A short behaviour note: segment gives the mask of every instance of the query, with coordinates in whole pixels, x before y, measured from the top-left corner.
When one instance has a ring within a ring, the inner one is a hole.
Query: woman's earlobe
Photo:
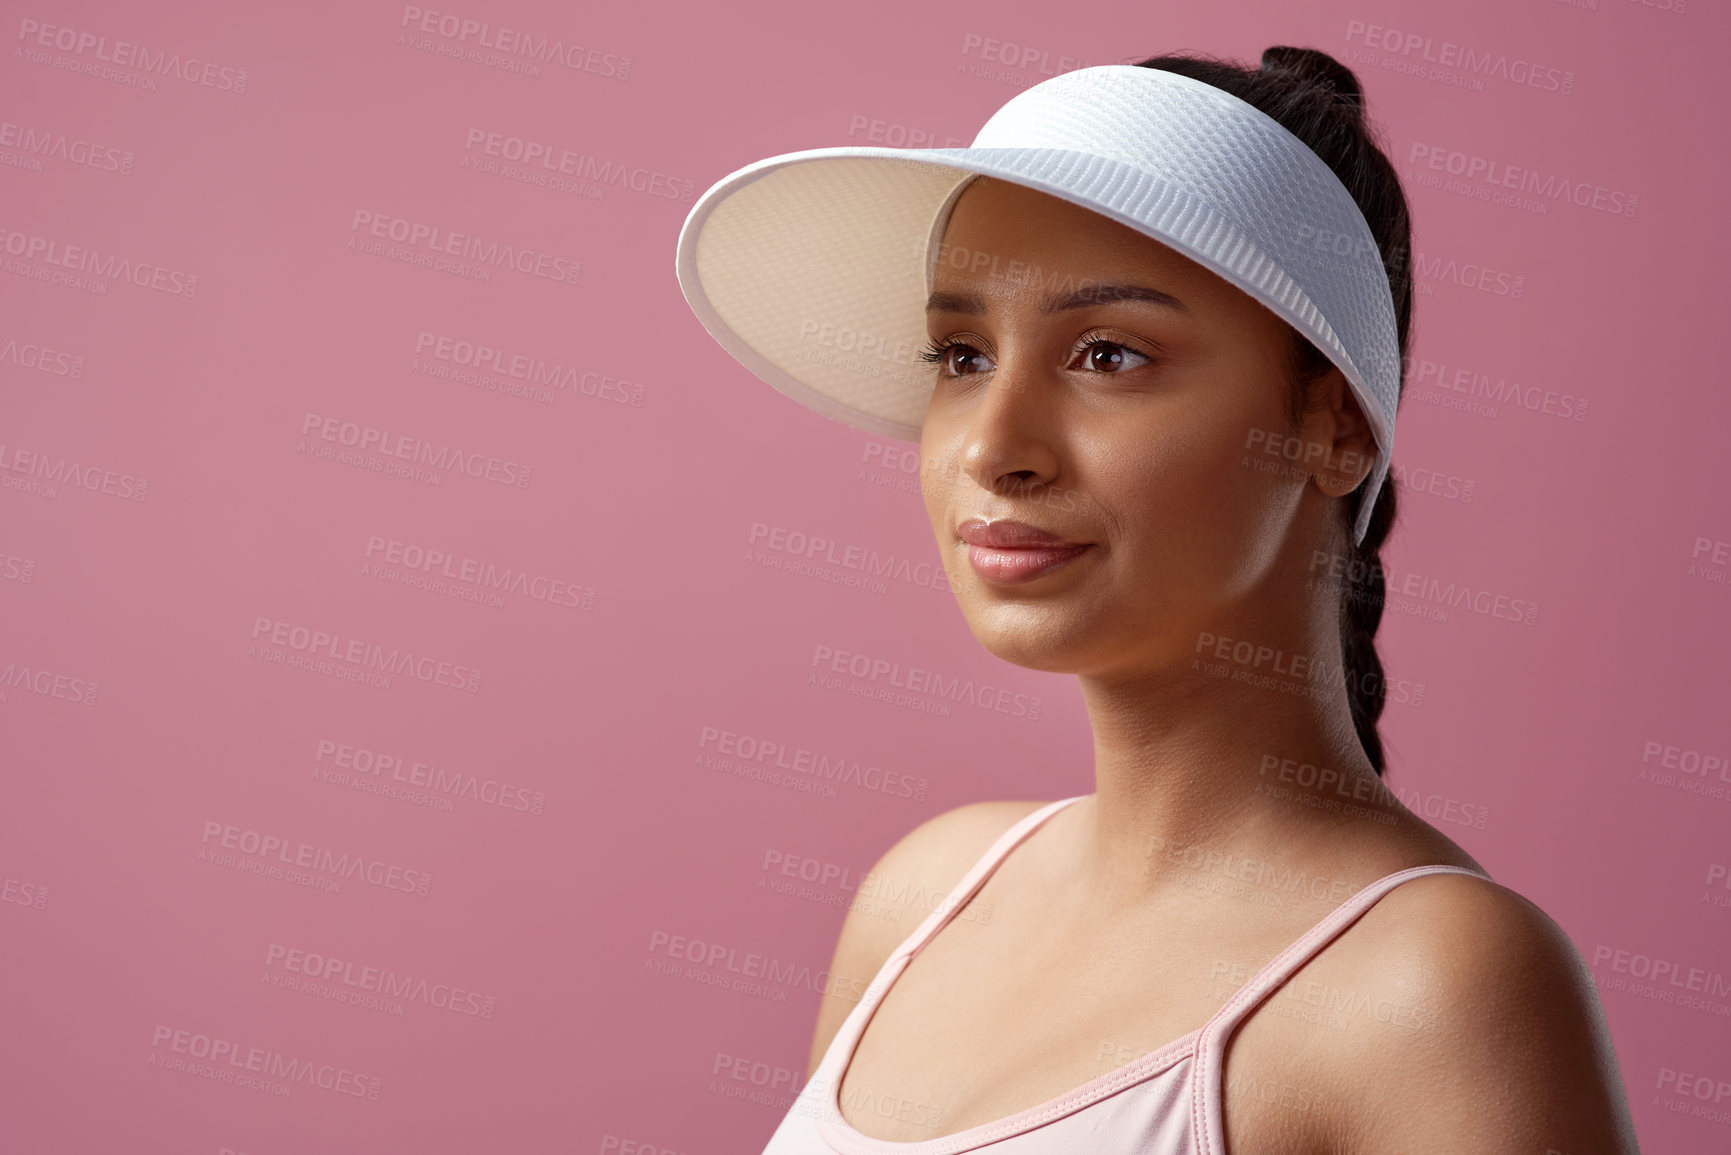
[[[1320,488],[1328,495],[1334,497],[1343,497],[1349,494],[1361,484],[1363,479],[1330,472],[1312,474]]]

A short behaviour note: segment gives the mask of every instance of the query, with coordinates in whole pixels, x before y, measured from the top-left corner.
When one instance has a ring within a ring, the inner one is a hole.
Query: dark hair
[[[1333,57],[1316,49],[1276,46],[1265,49],[1257,70],[1201,53],[1164,54],[1133,62],[1138,66],[1161,69],[1207,83],[1251,104],[1301,139],[1329,165],[1358,204],[1380,250],[1392,292],[1404,386],[1413,291],[1409,258],[1411,226],[1406,196],[1374,126],[1365,117],[1362,90],[1354,73]],[[1376,726],[1385,704],[1384,675],[1374,640],[1384,608],[1385,584],[1379,553],[1396,517],[1396,486],[1391,475],[1380,488],[1362,543],[1354,543],[1352,533],[1367,487],[1361,484],[1343,505],[1347,532],[1340,605],[1342,657],[1354,727],[1378,775],[1385,770],[1385,754]],[[1289,417],[1295,427],[1308,407],[1311,385],[1334,366],[1316,346],[1289,325],[1292,339]]]

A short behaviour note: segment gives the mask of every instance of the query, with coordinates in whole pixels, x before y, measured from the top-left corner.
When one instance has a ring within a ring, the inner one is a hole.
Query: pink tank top
[[[1053,814],[1087,794],[1051,803],[1028,814],[1003,833],[941,903],[887,959],[837,1033],[818,1066],[764,1149],[763,1155],[946,1155],[988,1149],[995,1155],[1068,1155],[1075,1152],[1150,1155],[1224,1155],[1222,1076],[1226,1043],[1242,1020],[1305,963],[1393,888],[1412,878],[1434,873],[1463,873],[1493,881],[1477,871],[1441,864],[1413,867],[1389,874],[1356,892],[1245,983],[1204,1026],[1058,1097],[998,1120],[927,1140],[900,1142],[872,1138],[854,1129],[842,1115],[838,1096],[842,1076],[877,1005],[917,952],[969,901],[1008,853]]]

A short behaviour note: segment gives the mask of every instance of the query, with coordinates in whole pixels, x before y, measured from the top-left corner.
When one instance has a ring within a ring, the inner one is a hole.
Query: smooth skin
[[[842,1079],[843,1116],[870,1137],[911,1142],[953,1134],[1044,1102],[1201,1027],[1243,982],[1354,891],[1391,871],[1437,862],[1483,870],[1465,851],[1385,792],[1355,734],[1343,677],[1318,678],[1312,695],[1281,692],[1199,670],[1199,642],[1210,634],[1339,664],[1337,593],[1315,561],[1347,549],[1343,498],[1369,473],[1376,447],[1361,409],[1338,369],[1318,384],[1301,426],[1288,424],[1285,323],[1244,292],[1165,245],[1081,207],[1017,185],[980,178],[961,194],[947,228],[927,322],[940,359],[922,436],[922,493],[953,591],[975,637],[1006,662],[1078,676],[1094,734],[1095,793],[1055,815],[1012,851],[971,902],[912,960],[875,1012]],[[1530,900],[1484,879],[1448,874],[1419,877],[1392,890],[1251,1015],[1228,1043],[1224,1116],[1229,1149],[1245,1155],[1385,1155],[1390,1152],[1627,1155],[1638,1150],[1615,1055],[1591,974],[1565,933]],[[1043,802],[978,802],[935,816],[902,838],[872,868],[882,893],[943,896],[1007,827]],[[930,901],[850,910],[835,951],[836,992],[825,997],[811,1053],[813,1071],[865,983],[929,912]],[[1017,586],[992,585],[974,572],[955,527],[968,517],[1021,519],[1093,547],[1064,567]],[[1316,451],[1310,470],[1254,468],[1254,446],[1289,436]],[[1268,756],[1338,770],[1343,786],[1310,791],[1266,771]],[[1297,889],[1244,880],[1243,863],[1318,881]],[[1123,298],[1101,284],[1153,287],[1179,304]],[[1081,292],[1080,307],[1046,310],[1043,298]],[[1328,801],[1356,795],[1364,808],[1350,812]]]

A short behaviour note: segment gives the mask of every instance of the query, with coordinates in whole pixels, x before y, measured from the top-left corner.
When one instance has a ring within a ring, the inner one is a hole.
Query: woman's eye
[[[985,355],[973,346],[960,342],[952,342],[942,345],[932,344],[919,354],[921,360],[937,365],[942,373],[950,376],[969,375],[973,373],[986,371],[989,362]]]
[[[1083,367],[1090,370],[1107,373],[1121,372],[1151,359],[1121,344],[1112,341],[1096,340],[1083,347]]]
[[[987,360],[984,354],[971,346],[963,345],[956,345],[947,350],[948,359],[946,363],[953,373],[960,375],[982,371]]]

